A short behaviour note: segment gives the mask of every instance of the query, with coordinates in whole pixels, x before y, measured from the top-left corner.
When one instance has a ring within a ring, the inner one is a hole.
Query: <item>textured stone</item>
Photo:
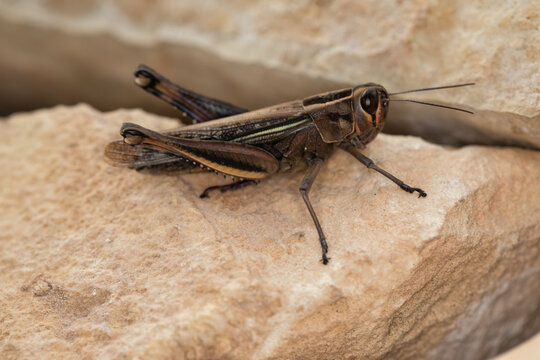
[[[299,1],[279,1],[247,0],[228,1],[166,0],[133,2],[124,0],[32,0],[20,1],[0,0],[0,40],[9,51],[0,59],[3,81],[0,91],[4,112],[31,107],[30,97],[36,106],[86,101],[107,109],[129,106],[155,107],[156,103],[131,86],[131,72],[137,63],[148,63],[187,87],[252,108],[301,97],[318,92],[365,82],[379,82],[391,91],[472,81],[478,83],[474,88],[418,94],[414,97],[474,109],[475,116],[412,105],[394,104],[387,131],[420,135],[434,141],[447,143],[508,144],[540,148],[540,73],[537,68],[540,61],[540,8],[536,0],[526,0],[517,2],[469,0],[445,1],[441,0]]]
[[[118,137],[119,125],[127,120],[160,130],[176,126],[175,121],[124,109],[106,115],[82,105],[15,115],[1,123],[0,164],[3,174],[0,178],[0,282],[0,357],[7,359],[40,358],[331,359],[382,358],[397,359],[483,359],[514,346],[540,330],[540,181],[540,153],[528,150],[482,147],[446,148],[424,142],[418,138],[382,135],[365,152],[383,167],[429,194],[421,199],[405,193],[340,150],[326,163],[312,189],[312,200],[329,240],[331,263],[323,267],[316,232],[297,190],[303,173],[279,174],[256,186],[200,200],[197,196],[204,187],[225,181],[214,175],[158,176],[107,166],[102,155],[104,145]]]
[[[517,347],[494,358],[494,360],[535,360],[538,358],[538,354],[540,354],[540,333]]]

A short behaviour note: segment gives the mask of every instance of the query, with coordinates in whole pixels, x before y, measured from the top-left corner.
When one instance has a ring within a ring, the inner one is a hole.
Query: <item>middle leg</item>
[[[220,190],[220,192],[224,192],[226,191],[238,189],[252,184],[258,183],[254,180],[247,179],[249,180],[240,180],[230,184],[224,185],[219,185],[213,186],[206,188],[200,196],[200,198],[207,198],[210,192],[214,190]]]
[[[325,235],[320,224],[315,212],[310,202],[308,194],[315,179],[319,172],[324,160],[317,158],[311,161],[310,167],[303,180],[300,186],[299,190],[308,209],[318,232],[320,243],[322,250],[322,261],[324,265],[328,264],[329,258],[327,257],[328,247]]]

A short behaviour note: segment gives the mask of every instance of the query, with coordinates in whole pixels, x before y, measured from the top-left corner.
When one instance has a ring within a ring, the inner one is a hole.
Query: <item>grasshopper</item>
[[[322,263],[326,265],[329,261],[327,240],[309,198],[309,191],[323,163],[337,147],[346,151],[367,167],[380,173],[409,193],[417,192],[420,198],[428,195],[422,189],[410,186],[378,166],[361,152],[377,135],[383,129],[390,101],[408,101],[471,113],[465,110],[448,106],[406,99],[395,99],[390,96],[406,93],[473,85],[472,83],[420,89],[391,94],[381,85],[370,83],[320,94],[252,111],[247,110],[222,101],[204,96],[178,86],[147,66],[139,65],[134,74],[137,85],[182,111],[184,115],[193,120],[193,124],[163,132],[157,132],[132,123],[124,123],[119,131],[124,140],[112,142],[105,149],[105,155],[111,165],[155,171],[178,171],[182,173],[213,171],[233,177],[234,182],[227,185],[208,187],[199,197],[207,197],[212,190],[223,191],[240,188],[276,173],[307,165],[307,171],[301,183],[299,190],[317,230],[322,251]]]

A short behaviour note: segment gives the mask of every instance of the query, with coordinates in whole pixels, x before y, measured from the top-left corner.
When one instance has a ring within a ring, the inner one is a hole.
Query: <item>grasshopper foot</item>
[[[326,240],[326,239],[324,236],[320,238],[320,241],[322,249],[322,258],[321,260],[324,265],[327,265],[329,262],[330,258],[327,257],[328,247]]]
[[[327,257],[326,253],[323,253],[322,258],[320,261],[325,265],[326,265],[330,262],[328,261],[332,258]]]
[[[418,192],[419,196],[417,197],[425,197],[428,195],[422,189],[418,188],[411,187],[408,185],[403,183],[403,184],[400,185],[400,188],[410,193]]]

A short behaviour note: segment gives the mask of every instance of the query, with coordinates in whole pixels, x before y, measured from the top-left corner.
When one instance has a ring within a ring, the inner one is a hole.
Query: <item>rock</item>
[[[497,356],[494,360],[536,360],[540,351],[540,333],[524,343],[513,349],[501,355]]]
[[[426,199],[407,194],[342,151],[337,151],[322,169],[310,195],[329,240],[331,261],[328,266],[321,265],[317,234],[298,192],[302,172],[279,174],[256,186],[199,200],[198,194],[207,186],[225,181],[214,175],[157,176],[107,165],[102,156],[104,145],[117,138],[121,122],[134,122],[156,129],[172,128],[177,122],[132,109],[103,114],[85,105],[17,114],[0,123],[3,140],[0,146],[0,193],[0,280],[4,287],[0,299],[0,358],[43,358],[314,359],[418,359],[486,359],[521,342],[540,330],[540,201],[540,153],[528,150],[472,146],[456,149],[438,146],[413,137],[381,135],[368,148],[365,153],[387,170],[429,193]]]
[[[125,0],[99,1],[28,0],[23,2],[0,0],[0,40],[9,50],[0,60],[4,86],[0,88],[1,107],[6,112],[57,104],[87,101],[103,109],[142,106],[153,111],[167,108],[132,86],[131,72],[138,63],[147,63],[186,87],[248,107],[254,108],[303,97],[319,92],[367,82],[378,82],[393,92],[415,88],[475,81],[475,88],[415,94],[416,98],[475,110],[475,116],[416,105],[393,104],[387,131],[393,133],[415,134],[444,144],[501,144],[540,148],[540,74],[538,70],[540,59],[540,10],[535,0],[526,0],[515,3],[487,2],[478,0],[438,1],[419,0],[403,2],[391,0],[354,2],[349,0],[333,1],[237,1],[233,2],[185,0],[181,1],[161,0],[134,4]]]

